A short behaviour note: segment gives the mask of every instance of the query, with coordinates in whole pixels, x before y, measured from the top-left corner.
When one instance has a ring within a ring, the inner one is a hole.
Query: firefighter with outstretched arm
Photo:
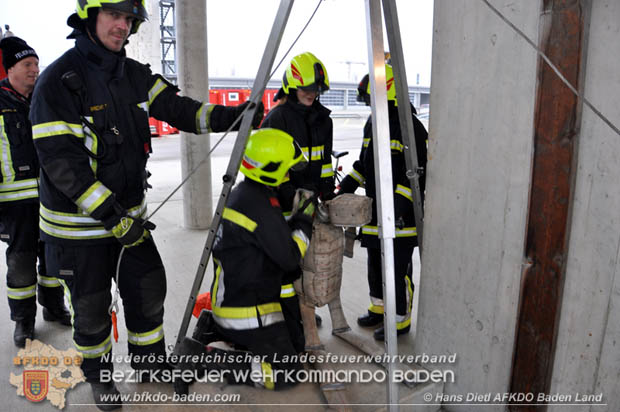
[[[235,107],[212,105],[177,95],[179,89],[157,74],[153,74],[148,66],[126,57],[124,48],[128,37],[137,31],[147,17],[143,0],[78,0],[76,13],[70,15],[67,24],[74,29],[69,37],[75,39],[75,46],[50,65],[42,74],[34,92],[31,115],[34,140],[41,164],[41,235],[45,242],[49,271],[65,283],[74,312],[73,335],[75,346],[84,358],[81,367],[92,389],[95,402],[101,410],[111,410],[121,406],[107,397],[118,393],[113,383],[100,381],[101,371],[113,369],[111,359],[102,357],[112,351],[110,306],[111,300],[110,287],[121,249],[126,248],[121,260],[118,286],[123,302],[130,355],[136,355],[131,365],[136,370],[160,370],[168,367],[167,363],[159,361],[165,354],[163,321],[166,280],[164,267],[151,233],[154,224],[143,221],[147,215],[145,196],[147,172],[146,165],[151,149],[149,116],[162,120],[181,130],[199,134],[226,130],[249,103]],[[259,107],[253,120],[254,127],[261,122],[263,110]]]

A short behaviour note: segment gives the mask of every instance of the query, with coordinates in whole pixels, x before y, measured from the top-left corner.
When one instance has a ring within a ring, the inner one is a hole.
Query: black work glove
[[[333,199],[338,195],[342,193],[336,193],[336,192],[332,190],[333,191],[328,191],[327,193],[323,193],[321,196],[321,200],[325,202]]]
[[[289,224],[292,230],[299,229],[303,231],[309,239],[312,234],[312,225],[318,203],[317,199],[317,195],[310,191],[302,189],[298,189],[295,196],[294,204],[298,206],[296,211],[292,216],[289,222]]]
[[[243,112],[248,105],[253,104],[249,100],[237,106],[227,106],[217,105],[211,112],[209,121],[212,132],[223,132],[227,130]],[[260,102],[257,107],[252,121],[252,126],[255,128],[261,124],[264,113],[264,106],[262,102]],[[239,130],[241,119],[235,124],[232,130]],[[247,109],[251,110],[252,106]]]
[[[140,244],[150,237],[150,230],[154,229],[155,225],[149,221],[145,221],[139,218],[133,218],[129,216],[123,216],[120,220],[112,229],[112,233],[123,246],[128,247],[136,246]]]
[[[122,245],[128,247],[137,246],[150,237],[150,231],[155,229],[155,224],[136,217],[127,216],[127,212],[119,205],[115,204],[115,213],[107,217],[102,219],[105,229],[111,231],[112,233]]]
[[[316,197],[313,197],[303,200],[303,204],[300,207],[295,216],[301,217],[306,220],[313,220],[316,210]]]
[[[355,193],[355,192],[360,185],[359,182],[349,175],[346,175],[342,180],[340,183],[337,195],[341,195],[345,193]]]
[[[264,104],[260,101],[255,111],[254,116],[252,120],[252,127],[255,128],[259,127],[263,119],[264,115]],[[247,105],[253,104],[247,109],[250,110],[254,107],[254,104],[249,101],[247,101],[235,107],[236,110],[235,117],[239,117]]]

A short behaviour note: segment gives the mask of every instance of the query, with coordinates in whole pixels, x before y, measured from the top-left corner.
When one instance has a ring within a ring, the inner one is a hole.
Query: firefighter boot
[[[180,344],[179,343],[175,349],[175,357],[180,360],[174,365],[175,369],[183,370],[198,371],[201,365],[191,362],[190,359],[195,356],[200,357],[206,350],[205,344],[193,338],[184,337]],[[175,379],[174,384],[174,390],[177,395],[187,395],[189,390],[189,386],[193,381],[193,379]],[[194,333],[194,337],[198,329],[198,324]],[[202,310],[200,319],[205,311]]]
[[[247,352],[237,351],[226,351],[221,349],[208,346],[193,338],[185,337],[176,349],[175,352],[179,361],[175,366],[176,369],[196,371],[200,374],[212,370],[227,370],[229,365],[223,362],[227,357],[226,354],[244,354]],[[198,360],[196,363],[194,360]]]
[[[192,338],[200,342],[205,345],[207,345],[212,342],[220,340],[220,336],[217,334],[215,322],[212,315],[211,311],[204,309],[202,309],[193,333]]]
[[[248,352],[232,350],[225,350],[205,345],[198,341],[192,338],[185,337],[178,347],[176,353],[182,361],[175,365],[176,369],[196,371],[196,375],[200,375],[206,373],[210,370],[226,371],[227,380],[229,384],[245,384],[254,386],[249,373],[242,373],[245,371],[251,371],[251,364],[247,362],[237,361],[244,358]],[[188,389],[190,382],[185,382],[177,384],[175,380],[175,392],[179,394],[187,394]],[[191,358],[200,360],[195,363],[189,361]],[[227,361],[227,359],[235,359],[235,361]]]
[[[46,287],[39,284],[37,293],[39,303],[43,308],[43,317],[45,321],[54,322],[58,322],[66,326],[71,326],[71,315],[65,305],[64,298],[64,292],[63,288],[59,286],[55,287]]]
[[[190,380],[189,376],[182,379],[176,379],[174,382],[174,390],[177,395],[187,395],[189,391],[189,387],[193,382],[195,378],[204,374],[213,369],[222,369],[218,363],[205,357],[206,354],[213,354],[214,348],[208,347],[203,343],[193,338],[185,337],[175,350],[175,354],[179,361],[174,367],[183,371],[187,370],[194,372]],[[201,317],[205,323],[208,316],[203,317],[203,312]],[[192,362],[195,358],[199,362]],[[194,335],[197,335],[195,330]]]
[[[17,347],[24,348],[27,339],[34,340],[34,329],[35,319],[29,319],[27,320],[20,320],[16,321],[14,333],[14,343]]]
[[[43,316],[44,320],[52,322],[56,321],[66,326],[71,326],[71,314],[64,305],[62,307],[53,309],[49,309],[46,307],[43,308]]]
[[[383,325],[382,327],[376,329],[373,334],[374,339],[378,341],[384,341],[385,339],[385,333]],[[407,326],[401,329],[397,329],[397,336],[400,336],[406,334],[410,331],[410,325],[407,325]]]
[[[367,313],[358,317],[357,320],[358,325],[364,327],[373,327],[378,325],[382,323],[383,321],[383,315],[374,313],[369,311]]]
[[[108,382],[104,383],[98,382],[94,382],[90,384],[95,404],[101,410],[106,411],[110,411],[122,408],[122,402],[120,398],[120,394],[116,388],[113,382]]]

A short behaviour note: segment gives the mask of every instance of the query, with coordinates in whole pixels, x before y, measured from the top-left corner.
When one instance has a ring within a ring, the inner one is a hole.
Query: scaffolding
[[[177,83],[176,52],[175,8],[175,0],[159,0],[160,26],[160,36],[161,54],[162,74],[166,79],[175,84]]]

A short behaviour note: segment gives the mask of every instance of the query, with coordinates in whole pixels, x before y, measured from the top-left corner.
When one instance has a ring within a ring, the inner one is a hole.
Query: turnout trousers
[[[404,245],[394,242],[394,266],[396,310],[397,330],[403,329],[410,325],[411,321],[411,313],[413,298],[414,286],[412,280],[412,272],[411,263],[414,246]],[[368,259],[367,264],[368,282],[369,286],[370,304],[368,310],[371,313],[383,315],[384,311],[383,302],[382,272],[381,249],[375,248],[367,248]]]
[[[246,384],[254,386],[261,386],[267,389],[276,390],[287,388],[297,384],[295,373],[304,368],[298,358],[298,353],[295,348],[291,333],[285,321],[253,329],[238,330],[223,328],[217,324],[217,331],[224,339],[249,352],[251,356],[260,357],[260,361],[256,360],[249,362],[228,362],[219,366],[233,372],[228,377],[230,383]],[[244,371],[252,372],[259,370],[264,378],[254,382],[248,375],[235,375],[234,371]],[[239,379],[240,376],[246,376],[247,379]],[[239,351],[234,351],[235,355],[240,355]],[[287,311],[283,311],[285,318]]]
[[[299,297],[296,293],[292,282],[300,276],[295,272],[290,278],[289,276],[290,283],[283,284],[281,288],[280,301],[281,306],[286,325],[287,330],[294,348],[298,354],[305,351],[305,338],[303,328]]]
[[[47,277],[43,243],[39,240],[39,203],[17,203],[7,202],[0,205],[0,239],[8,244],[6,251],[7,273],[7,294],[11,320],[16,321],[26,321],[36,318],[36,299],[38,287],[38,300],[41,305],[55,311],[64,307],[64,294],[60,283],[55,277]],[[37,258],[38,262],[38,282],[37,279]]]
[[[292,344],[297,354],[298,353],[304,352],[305,344],[305,339],[300,307],[299,297],[296,294],[289,297],[280,297],[280,302],[284,316],[287,330]]]
[[[118,258],[122,247],[118,243],[84,246],[72,246],[46,243],[46,253],[49,272],[57,275],[63,284],[68,295],[73,317],[73,337],[76,348],[84,357],[81,367],[88,382],[100,382],[101,371],[114,369],[111,359],[112,347],[111,329],[112,323],[108,309],[112,300],[110,290],[112,281],[115,277]],[[166,281],[163,263],[151,236],[140,245],[125,249],[121,262],[118,283],[122,300],[128,339],[128,350],[132,358],[131,366],[135,369],[159,369],[165,361],[165,347],[163,326],[164,302],[166,291]]]

